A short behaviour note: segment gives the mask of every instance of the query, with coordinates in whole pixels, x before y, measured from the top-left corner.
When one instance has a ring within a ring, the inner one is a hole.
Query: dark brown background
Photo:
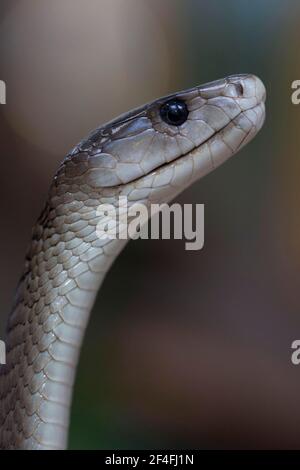
[[[108,275],[93,312],[81,357],[73,407],[70,446],[74,448],[161,448],[165,447],[234,448],[300,448],[300,367],[292,366],[290,358],[292,340],[300,338],[299,279],[300,248],[299,199],[299,129],[300,109],[290,103],[291,81],[300,78],[299,43],[299,8],[294,0],[210,1],[206,0],[2,0],[0,10],[0,78],[7,83],[7,104],[0,106],[0,261],[1,298],[0,337],[4,337],[4,327],[33,223],[41,208],[53,173],[64,154],[91,129],[120,113],[161,95],[238,72],[253,72],[264,80],[268,92],[267,121],[260,135],[235,158],[178,197],[179,202],[205,203],[205,248],[199,252],[186,252],[183,241],[135,241],[128,245]]]

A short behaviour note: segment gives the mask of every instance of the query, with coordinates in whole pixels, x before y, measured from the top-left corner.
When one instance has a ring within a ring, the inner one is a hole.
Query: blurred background
[[[0,201],[1,221],[0,244],[0,338],[4,338],[4,328],[33,224],[42,207],[52,175],[66,152],[92,129],[121,113],[160,96],[234,73],[252,72],[265,82],[268,94],[266,123],[258,137],[236,157],[183,193],[176,202],[205,204],[205,248],[200,252],[185,251],[184,241],[135,241],[128,244],[107,276],[93,311],[81,356],[72,411],[70,448],[142,449],[157,448],[271,448],[300,448],[300,368],[291,364],[291,342],[300,338],[300,255],[299,186],[300,108],[291,104],[291,81],[300,79],[299,30],[300,4],[292,0],[226,0],[0,0],[0,78],[7,84],[7,105],[0,105]]]

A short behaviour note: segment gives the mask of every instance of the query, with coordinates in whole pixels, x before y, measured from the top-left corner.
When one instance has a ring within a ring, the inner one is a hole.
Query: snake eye
[[[189,113],[185,102],[179,99],[171,99],[162,105],[160,109],[160,115],[163,121],[170,125],[179,126],[183,124],[187,119]]]

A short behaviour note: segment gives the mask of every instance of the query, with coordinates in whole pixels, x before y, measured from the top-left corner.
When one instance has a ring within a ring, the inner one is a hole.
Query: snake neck
[[[99,218],[96,211],[100,201],[89,197],[83,192],[73,193],[58,192],[55,187],[50,194],[47,204],[32,232],[32,240],[26,258],[24,271],[18,287],[14,307],[9,318],[6,341],[7,353],[7,364],[0,369],[0,440],[2,448],[33,449],[66,449],[73,386],[78,359],[84,333],[97,292],[109,267],[126,242],[118,240],[100,240],[97,236],[96,228]]]

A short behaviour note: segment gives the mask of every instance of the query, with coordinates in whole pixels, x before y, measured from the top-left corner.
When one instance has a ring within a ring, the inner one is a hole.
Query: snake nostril
[[[239,83],[234,84],[236,85],[236,89],[239,96],[243,96],[244,90],[244,88],[241,82]]]
[[[227,84],[225,90],[225,96],[226,96],[234,98],[240,98],[244,96],[244,86],[242,81],[241,80],[233,79],[235,80],[230,80]]]

